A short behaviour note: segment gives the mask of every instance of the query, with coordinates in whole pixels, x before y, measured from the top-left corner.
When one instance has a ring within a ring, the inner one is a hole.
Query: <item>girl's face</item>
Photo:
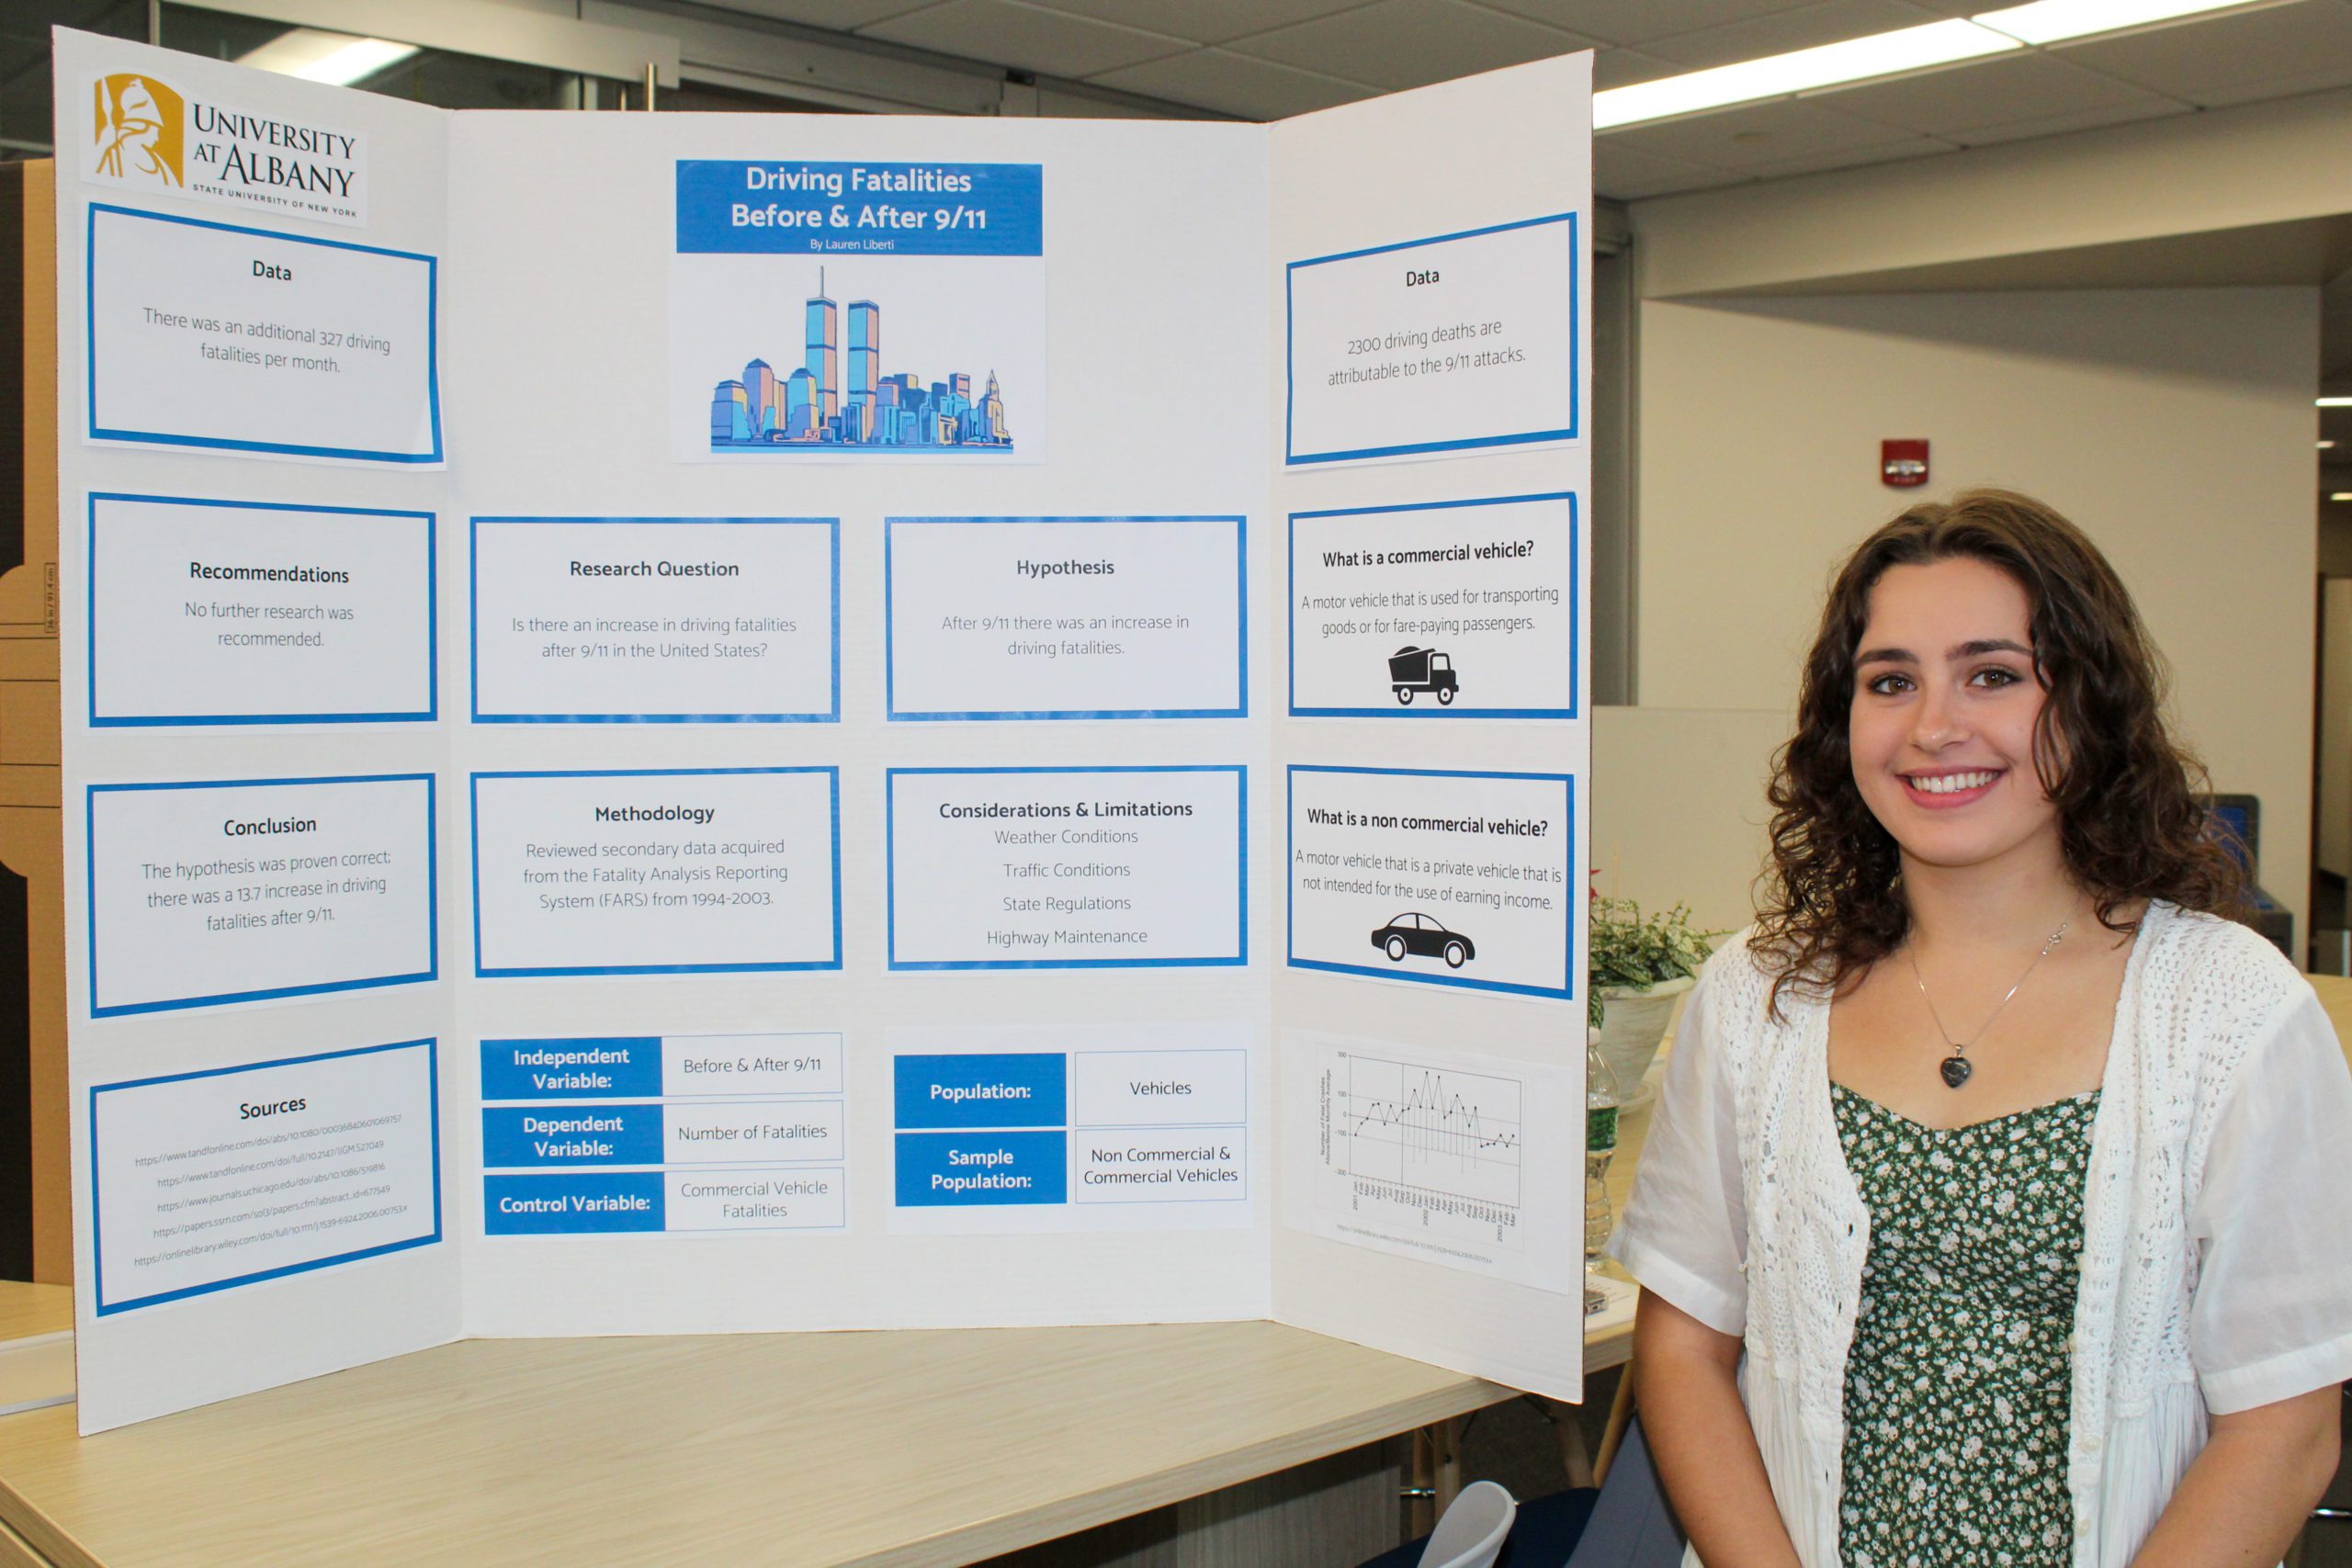
[[[2044,793],[2033,758],[2035,728],[2046,696],[2035,674],[2028,599],[2021,586],[2001,569],[1973,558],[1952,558],[1924,565],[1890,567],[1872,590],[1857,660],[1849,717],[1851,768],[1862,798],[1909,859],[1946,868],[2063,860],[2056,808]]]

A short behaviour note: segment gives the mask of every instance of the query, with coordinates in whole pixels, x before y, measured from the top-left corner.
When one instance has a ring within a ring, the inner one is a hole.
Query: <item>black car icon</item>
[[[1442,957],[1449,967],[1457,968],[1475,957],[1475,945],[1467,936],[1449,931],[1432,917],[1416,912],[1402,913],[1371,934],[1372,944],[1382,949],[1392,962],[1401,963],[1408,954],[1426,957]]]

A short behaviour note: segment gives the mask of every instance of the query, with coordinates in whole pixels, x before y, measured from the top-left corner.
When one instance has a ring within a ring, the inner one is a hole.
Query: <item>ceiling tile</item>
[[[1379,0],[1361,9],[1236,40],[1230,47],[1241,52],[1347,79],[1370,82],[1387,88],[1412,87],[1589,48],[1595,40],[1453,0]]]
[[[1929,156],[1959,151],[1951,144],[1930,138],[1921,137],[1894,143],[1861,149],[1803,155],[1755,164],[1745,172],[1766,180]]]
[[[1631,200],[1733,183],[1747,177],[1623,145],[1619,139],[1598,140],[1593,146],[1593,187],[1598,196],[1619,200]]]
[[[937,0],[711,0],[717,9],[819,27],[839,31],[851,31],[866,25],[926,8]]]
[[[1039,85],[1036,112],[1039,118],[1163,120],[1189,118],[1183,111],[1172,114],[1163,107],[1148,107],[1110,100],[1092,95],[1058,89],[1049,83]]]
[[[1895,0],[1822,0],[1816,4],[1722,26],[1641,39],[1644,51],[1678,62],[1687,69],[1709,68],[1927,24],[1936,18],[1921,8]]]
[[[1806,8],[1817,0],[1481,0],[1493,8],[1617,44],[1625,44]]]
[[[1596,55],[1594,69],[1594,91],[1603,91],[1683,73],[1688,68],[1625,47],[1600,50]]]
[[[1940,137],[1999,124],[2161,100],[2145,90],[2046,55],[2028,51],[1890,81],[1827,91],[1817,96],[1841,111]]]
[[[1948,138],[1967,146],[1983,146],[2063,134],[2144,119],[2196,112],[2192,107],[2153,96],[2103,108],[2017,121],[1956,133]]]
[[[2124,36],[2061,46],[2062,57],[2203,106],[2216,106],[2318,89],[2352,81],[2352,6],[2327,0],[2303,1]]]
[[[1021,4],[1016,0],[949,0],[944,4],[859,29],[860,34],[983,62],[1066,77],[1081,78],[1185,51],[1192,46],[1185,40]]]
[[[1750,171],[1763,164],[1868,150],[1922,140],[1914,133],[1841,113],[1816,100],[1781,100],[1610,132],[1601,140],[1726,170]]]
[[[1216,43],[1339,12],[1364,4],[1366,0],[1031,0],[1042,8],[1067,12],[1205,43]]]
[[[1375,95],[1379,89],[1219,50],[1201,50],[1091,77],[1094,83],[1253,119],[1270,120],[1329,107]]]
[[[2196,103],[2202,107],[2222,107],[2352,85],[2352,57],[2340,53],[2332,59],[2314,60],[2307,70],[2289,76],[2236,83],[2211,88],[2197,95]]]

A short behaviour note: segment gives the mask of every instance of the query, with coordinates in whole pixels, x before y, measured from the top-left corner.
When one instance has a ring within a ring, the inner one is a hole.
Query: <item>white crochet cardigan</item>
[[[2248,1409],[2352,1377],[2352,1075],[2312,988],[2275,950],[2243,927],[2160,903],[2151,907],[2126,966],[2094,1126],[2075,1329],[2067,1482],[2075,1510],[2075,1568],[2125,1568],[2206,1438],[2208,1414]],[[1845,1167],[1828,1096],[1826,1002],[1784,996],[1781,1020],[1768,1015],[1769,979],[1747,955],[1744,933],[1709,962],[1685,1011],[1624,1224],[1609,1249],[1645,1287],[1720,1332],[1745,1337],[1740,1385],[1781,1514],[1805,1568],[1836,1568],[1845,1372],[1869,1239],[1869,1215]]]

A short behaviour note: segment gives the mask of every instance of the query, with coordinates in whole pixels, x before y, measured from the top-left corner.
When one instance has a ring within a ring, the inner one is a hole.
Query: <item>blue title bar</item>
[[[566,1105],[517,1108],[488,1107],[483,1110],[482,1165],[489,1168],[563,1166],[660,1165],[662,1160],[663,1131],[662,1107],[656,1105]]]
[[[600,1038],[484,1040],[481,1045],[481,1099],[487,1101],[592,1098],[650,1099],[662,1095],[662,1063],[658,1037],[604,1037]]]
[[[662,1231],[665,1222],[664,1179],[660,1173],[582,1173],[553,1175],[485,1177],[485,1235],[573,1234]]]
[[[895,1125],[901,1129],[1064,1126],[1067,1122],[1067,1057],[1060,1054],[1028,1054],[899,1055],[895,1059]]]
[[[1067,1134],[1059,1132],[899,1134],[896,1149],[896,1200],[900,1208],[1060,1204],[1067,1200]]]
[[[979,164],[751,162],[683,159],[676,164],[676,249],[679,254],[748,254],[1042,256],[1042,164]]]

